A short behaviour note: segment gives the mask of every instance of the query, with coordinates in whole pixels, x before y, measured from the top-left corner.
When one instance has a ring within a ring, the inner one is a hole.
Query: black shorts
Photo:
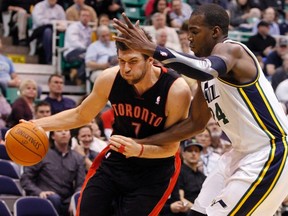
[[[127,163],[123,166],[110,165],[111,163],[106,164],[103,162],[98,168],[98,165],[91,176],[86,179],[86,184],[82,191],[81,200],[78,211],[80,216],[107,216],[112,215],[139,216],[158,215],[170,194],[177,180],[180,168],[180,159],[178,153],[176,157],[168,158],[158,163],[158,158],[153,166],[153,159],[150,160],[148,166],[145,166],[145,159],[143,164],[132,163],[131,167],[127,167]],[[97,156],[96,161],[100,162]]]

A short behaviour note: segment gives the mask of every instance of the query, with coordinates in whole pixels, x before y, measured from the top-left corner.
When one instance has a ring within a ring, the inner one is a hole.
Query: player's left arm
[[[171,142],[164,145],[144,145],[136,143],[132,138],[128,138],[120,135],[113,135],[110,139],[110,148],[117,151],[121,145],[125,146],[123,154],[129,157],[133,156],[147,158],[163,158],[173,156],[179,148],[179,141]],[[170,88],[166,104],[166,111],[167,119],[165,124],[165,128],[168,128],[177,123],[187,118],[188,116],[191,99],[191,93],[190,89],[188,85],[183,78],[178,78],[173,84]]]

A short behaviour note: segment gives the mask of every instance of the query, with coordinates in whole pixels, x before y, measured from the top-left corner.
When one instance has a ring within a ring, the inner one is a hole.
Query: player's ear
[[[148,59],[149,63],[153,64],[154,62],[154,58],[150,57],[148,57]]]

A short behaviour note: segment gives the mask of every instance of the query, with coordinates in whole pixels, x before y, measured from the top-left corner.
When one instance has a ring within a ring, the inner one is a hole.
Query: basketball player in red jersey
[[[162,131],[187,117],[191,98],[189,87],[181,77],[173,71],[153,65],[153,58],[131,50],[124,43],[116,42],[118,52],[119,66],[107,69],[96,79],[92,92],[78,107],[47,117],[33,121],[47,131],[52,131],[74,128],[87,124],[99,113],[109,100],[114,111],[115,121],[113,127],[113,134],[137,138],[143,138]],[[161,209],[173,188],[179,173],[180,160],[178,154],[179,142],[177,141],[164,146],[144,146],[139,145],[137,155],[127,158],[123,153],[127,150],[122,146],[116,147],[111,145],[102,151],[95,160],[88,173],[82,191],[77,211],[78,215],[85,216],[91,215],[104,216],[111,215],[110,209],[112,204],[115,215],[139,216],[158,215]]]

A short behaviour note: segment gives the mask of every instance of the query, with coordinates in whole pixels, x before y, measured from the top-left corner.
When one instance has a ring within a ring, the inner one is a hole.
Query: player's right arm
[[[52,131],[69,129],[79,127],[84,125],[90,123],[93,118],[101,111],[108,101],[108,97],[112,87],[116,74],[120,67],[114,67],[106,70],[102,72],[102,74],[98,77],[94,83],[93,90],[89,95],[80,105],[75,108],[64,111],[51,116],[35,120],[33,120],[37,125],[41,126],[44,130],[48,131]]]

